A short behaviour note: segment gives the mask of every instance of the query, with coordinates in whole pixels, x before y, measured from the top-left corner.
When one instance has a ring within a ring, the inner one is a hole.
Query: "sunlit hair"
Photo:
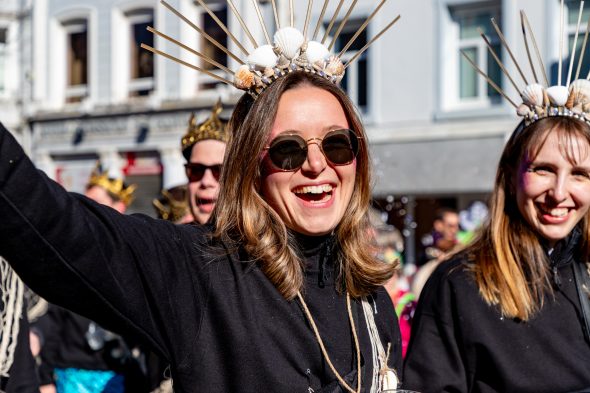
[[[540,239],[519,211],[516,199],[517,176],[537,156],[551,132],[558,135],[560,153],[572,164],[590,154],[590,127],[577,119],[565,117],[550,117],[538,121],[528,127],[519,126],[507,142],[501,157],[490,202],[490,216],[474,241],[466,250],[481,294],[488,304],[498,306],[504,316],[525,321],[532,317],[543,305],[544,298],[553,294],[550,278],[549,262]],[[588,212],[579,224],[583,234],[581,247],[582,257],[587,259],[590,255],[587,240],[590,235],[588,225]],[[585,139],[589,145],[573,143],[576,138]]]
[[[259,263],[264,273],[286,299],[293,299],[303,284],[303,262],[294,240],[281,218],[263,198],[260,193],[263,148],[267,145],[282,94],[289,90],[305,86],[317,87],[331,93],[341,104],[351,128],[361,139],[356,164],[355,187],[349,204],[340,223],[335,230],[337,244],[341,289],[345,288],[354,297],[366,295],[385,283],[393,274],[397,264],[388,265],[376,260],[371,245],[368,217],[368,210],[371,193],[371,172],[365,132],[353,105],[341,89],[327,80],[305,72],[294,72],[274,82],[255,101],[248,95],[244,95],[237,104],[229,124],[231,134],[221,178],[221,188],[215,211],[215,228],[214,237],[238,245],[242,245],[250,256]]]

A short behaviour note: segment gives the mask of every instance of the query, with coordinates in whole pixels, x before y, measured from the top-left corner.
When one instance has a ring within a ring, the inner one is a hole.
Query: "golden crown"
[[[97,186],[104,188],[108,192],[116,197],[127,206],[131,204],[134,198],[133,194],[137,186],[133,185],[126,186],[122,179],[109,178],[108,171],[101,171],[98,164],[91,174],[88,184],[88,187]]]
[[[501,42],[515,65],[519,75],[524,82],[525,87],[520,89],[513,76],[508,71],[483,31],[479,31],[487,46],[489,52],[502,71],[516,90],[520,92],[522,103],[518,104],[513,100],[483,71],[476,64],[465,52],[461,52],[474,69],[486,79],[490,86],[515,107],[517,114],[522,117],[527,126],[540,119],[553,116],[567,116],[577,118],[590,124],[590,71],[585,79],[579,79],[590,28],[590,18],[588,22],[576,68],[575,74],[572,79],[574,62],[577,47],[584,4],[584,0],[580,2],[580,8],[577,20],[577,27],[572,45],[568,71],[565,86],[563,83],[562,74],[564,31],[564,0],[561,0],[560,21],[560,50],[558,68],[557,85],[550,85],[535,37],[525,12],[521,10],[521,26],[525,47],[534,82],[529,82],[494,18],[492,18],[492,24]],[[534,49],[537,62],[541,72],[536,69],[529,43],[529,37]],[[543,78],[540,83],[539,73]]]
[[[166,190],[161,190],[162,198],[158,199],[154,199],[152,203],[156,210],[159,218],[173,222],[177,222],[183,218],[188,213],[189,209],[189,205],[187,199],[181,200],[176,199]]]
[[[182,150],[192,147],[196,143],[203,140],[210,139],[227,142],[229,138],[227,131],[227,122],[219,118],[219,116],[222,110],[222,106],[219,100],[212,109],[211,113],[208,119],[199,124],[196,123],[196,119],[194,113],[190,116],[187,134],[183,136],[181,140]]]
[[[234,71],[171,37],[151,27],[147,27],[150,32],[171,42],[195,55],[229,75],[228,79],[142,43],[141,47],[208,75],[220,81],[247,92],[255,98],[267,87],[279,78],[293,71],[304,71],[319,75],[335,83],[340,83],[349,64],[361,56],[370,46],[377,39],[399,20],[400,16],[396,17],[344,64],[341,59],[387,0],[382,0],[338,54],[331,53],[337,39],[347,22],[358,0],[353,0],[347,12],[334,31],[334,36],[328,45],[327,40],[335,25],[344,0],[340,0],[320,42],[316,40],[330,0],[325,0],[313,33],[309,38],[309,29],[313,0],[308,1],[303,33],[294,27],[294,18],[293,0],[289,0],[290,25],[281,27],[276,6],[276,0],[271,0],[274,14],[274,20],[277,30],[271,40],[257,0],[252,1],[267,43],[260,46],[251,33],[232,0],[225,0],[254,48],[250,53],[244,46],[215,15],[203,0],[196,0],[235,44],[245,56],[244,61],[202,30],[187,18],[165,1],[161,0],[163,5],[198,32],[207,40],[225,53],[240,65],[238,69]]]

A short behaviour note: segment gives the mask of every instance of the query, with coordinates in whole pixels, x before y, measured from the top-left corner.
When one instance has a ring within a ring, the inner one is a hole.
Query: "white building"
[[[176,63],[138,48],[140,42],[147,43],[197,65],[203,64],[196,56],[146,32],[149,25],[236,69],[236,62],[196,34],[195,30],[155,0],[40,0],[12,2],[13,10],[0,15],[0,63],[0,100],[7,99],[9,104],[2,107],[4,122],[18,129],[23,120],[30,126],[33,156],[39,166],[71,188],[81,190],[86,175],[98,158],[120,164],[133,182],[140,184],[141,196],[134,210],[151,212],[150,201],[159,191],[162,164],[177,153],[191,110],[205,116],[219,96],[229,106],[241,95],[235,90]],[[512,75],[519,75],[491,26],[490,16],[497,20],[520,63],[525,65],[526,54],[520,31],[520,9],[525,9],[533,28],[550,78],[556,81],[555,70],[559,57],[559,0],[398,0],[388,2],[345,55],[349,58],[398,14],[403,17],[348,69],[344,85],[361,110],[369,134],[375,166],[375,197],[381,207],[391,212],[390,221],[406,227],[406,235],[413,239],[416,220],[420,224],[417,235],[427,231],[434,209],[442,205],[464,209],[472,200],[484,198],[491,189],[496,165],[505,139],[517,124],[516,112],[462,59],[459,50],[464,50],[515,99],[517,92],[495,64],[476,28],[483,27]],[[194,0],[169,0],[170,4],[201,28],[236,52],[240,51]],[[359,0],[333,46],[339,51],[377,5],[378,0]],[[245,42],[247,37],[223,0],[206,1],[240,41]],[[264,36],[250,0],[233,0],[254,36],[263,41]],[[575,30],[579,1],[567,1],[570,42]],[[303,26],[308,1],[295,0],[295,26]],[[331,0],[318,34],[322,36],[339,1]],[[260,2],[267,25],[275,24],[269,0]],[[278,0],[281,24],[289,20],[288,0]],[[324,0],[315,0],[310,25],[315,28]],[[332,35],[344,16],[343,10],[334,23]],[[19,76],[2,77],[18,69]]]

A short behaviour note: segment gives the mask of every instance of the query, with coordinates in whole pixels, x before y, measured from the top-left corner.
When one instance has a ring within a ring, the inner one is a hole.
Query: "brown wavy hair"
[[[261,160],[263,149],[267,142],[276,116],[279,100],[284,92],[303,86],[315,87],[328,91],[340,102],[351,128],[361,139],[356,164],[355,187],[349,204],[341,221],[335,230],[339,263],[341,290],[345,288],[353,297],[366,295],[385,283],[393,274],[398,265],[387,265],[375,259],[369,230],[368,211],[371,194],[371,173],[369,153],[367,149],[365,132],[354,106],[344,92],[334,84],[321,77],[306,72],[294,72],[272,83],[256,100],[246,94],[240,99],[235,108],[229,124],[231,135],[227,148],[221,179],[221,187],[215,210],[215,229],[213,237],[237,246],[243,247],[251,258],[258,262],[263,272],[286,299],[293,299],[303,284],[303,263],[294,240],[281,218],[263,198],[260,191],[261,177]]]
[[[553,291],[550,280],[549,261],[538,236],[523,217],[518,208],[516,200],[517,175],[523,159],[527,157],[536,157],[546,141],[549,133],[558,133],[560,152],[573,165],[582,152],[575,148],[571,141],[576,138],[585,139],[590,145],[590,127],[584,122],[568,117],[549,117],[538,121],[527,127],[520,124],[507,142],[501,157],[490,202],[490,217],[472,244],[466,248],[480,293],[488,304],[498,306],[503,315],[525,321],[530,319],[543,306],[543,302],[547,295],[552,295]],[[590,210],[579,224],[583,234],[580,252],[587,261],[590,254],[587,241],[590,235],[588,222],[590,215]]]

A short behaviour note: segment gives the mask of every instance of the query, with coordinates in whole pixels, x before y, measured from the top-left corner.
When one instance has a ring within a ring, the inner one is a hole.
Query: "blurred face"
[[[96,202],[113,208],[121,213],[125,212],[126,208],[125,204],[120,201],[114,200],[105,189],[99,186],[92,186],[86,190],[85,194],[88,198],[92,199]]]
[[[226,144],[217,140],[203,140],[195,144],[192,149],[190,161],[191,164],[196,164],[191,170],[193,175],[187,174],[189,181],[189,187],[188,185],[190,208],[195,220],[201,224],[205,224],[208,220],[215,206],[219,190],[218,168],[223,162]]]
[[[450,241],[455,241],[456,237],[459,230],[459,218],[458,214],[452,212],[448,212],[443,215],[443,219],[439,221],[436,229],[441,234],[443,239]]]
[[[331,233],[340,222],[349,203],[353,192],[356,172],[356,159],[345,165],[334,165],[327,161],[318,143],[331,131],[350,128],[343,109],[338,100],[331,93],[316,87],[302,86],[286,91],[282,96],[279,102],[277,114],[268,140],[267,147],[276,138],[290,134],[300,136],[307,144],[307,157],[300,168],[290,171],[279,170],[270,160],[268,150],[264,150],[261,191],[264,198],[281,217],[287,227],[297,232],[308,235],[321,235]]]
[[[558,132],[554,130],[548,136],[544,144],[536,157],[524,157],[517,174],[516,193],[517,203],[520,213],[538,235],[547,240],[551,248],[557,242],[567,236],[583,217],[587,214],[590,203],[590,147],[585,139],[577,137],[572,138],[572,145],[566,148],[574,153],[575,164],[569,162],[559,144]]]

